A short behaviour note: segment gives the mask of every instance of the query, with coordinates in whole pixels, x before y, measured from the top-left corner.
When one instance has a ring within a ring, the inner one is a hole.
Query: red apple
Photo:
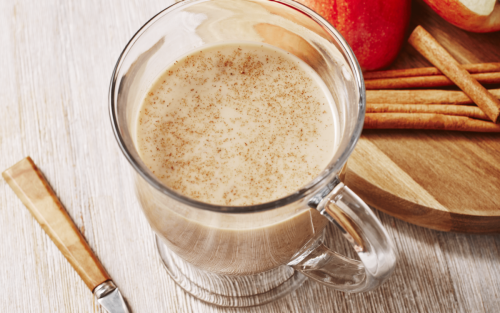
[[[491,32],[500,30],[500,3],[496,0],[424,0],[432,9],[447,21],[456,26],[465,30],[478,33]]]
[[[331,23],[345,38],[352,48],[363,70],[374,70],[388,66],[397,56],[405,40],[405,33],[409,23],[411,7],[411,0],[295,0],[309,7],[318,13]]]

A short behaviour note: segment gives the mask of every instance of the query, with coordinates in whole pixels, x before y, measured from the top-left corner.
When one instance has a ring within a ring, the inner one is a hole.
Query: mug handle
[[[350,189],[341,182],[316,206],[316,209],[331,222],[339,228],[358,254],[362,262],[348,258],[329,249],[319,240],[293,260],[288,265],[310,278],[331,288],[347,292],[363,292],[376,288],[389,278],[395,268],[396,260],[396,255],[393,242],[380,222],[368,206]]]

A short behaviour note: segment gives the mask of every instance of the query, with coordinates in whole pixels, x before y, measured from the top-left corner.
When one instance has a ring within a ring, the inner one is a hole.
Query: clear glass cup
[[[114,70],[110,88],[110,112],[112,126],[120,148],[134,169],[136,191],[144,213],[157,236],[157,246],[169,275],[185,290],[201,300],[218,305],[239,307],[263,304],[274,300],[298,288],[308,277],[329,287],[348,292],[363,292],[379,286],[390,276],[395,267],[396,257],[392,242],[385,230],[368,206],[341,182],[342,171],[362,131],[365,109],[365,91],[362,73],[354,54],[339,32],[312,10],[290,0],[269,1],[259,0],[186,0],[173,5],[153,17],[134,35],[121,54]],[[145,93],[158,76],[176,60],[191,51],[204,45],[234,41],[264,42],[292,53],[307,63],[319,74],[331,93],[339,114],[341,134],[339,148],[329,164],[315,179],[286,197],[267,203],[249,206],[221,206],[204,203],[188,198],[164,186],[140,159],[135,144],[136,120]],[[329,249],[323,244],[324,229],[329,222],[338,226],[357,253],[361,261],[352,260]]]

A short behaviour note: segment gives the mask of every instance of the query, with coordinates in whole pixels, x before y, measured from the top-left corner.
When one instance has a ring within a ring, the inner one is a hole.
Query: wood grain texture
[[[2,111],[0,126],[0,171],[7,168],[29,154],[42,171],[85,238],[121,291],[133,312],[225,313],[338,312],[374,313],[387,312],[407,313],[420,312],[497,312],[500,305],[500,236],[445,233],[419,227],[399,220],[384,213],[376,212],[398,249],[400,260],[393,277],[379,289],[363,294],[346,294],[309,282],[292,294],[274,303],[260,307],[245,309],[224,309],[205,304],[184,293],[166,274],[155,248],[153,234],[142,213],[135,197],[128,163],[121,154],[111,131],[107,109],[107,94],[112,69],[122,49],[136,30],[158,11],[169,5],[171,1],[81,1],[30,1],[0,0],[0,85],[0,104]],[[48,312],[103,312],[80,278],[12,191],[4,180],[0,179],[0,312]],[[409,180],[405,201],[415,207],[443,203],[439,194],[429,193],[417,203],[412,200],[419,188],[426,190],[417,176]],[[447,38],[459,47],[458,52],[467,51],[468,42],[462,42],[465,32],[453,28],[434,36],[441,42]],[[389,134],[378,132],[364,133],[372,145],[386,155],[394,147],[387,143]],[[398,59],[395,67],[430,66],[421,58],[406,48],[404,59]],[[469,37],[486,38],[483,57],[488,61],[495,61],[498,51],[487,48],[494,40],[474,34]],[[328,245],[337,251],[355,257],[347,242],[329,240]],[[410,164],[404,162],[407,152],[399,158],[386,158],[397,165],[392,170],[406,171]],[[433,24],[446,23],[430,11],[425,13]],[[414,17],[422,16],[421,4],[416,2]],[[484,61],[471,54],[464,56],[473,63]],[[478,205],[489,204],[487,196],[476,200]],[[487,138],[480,144],[486,148],[489,144]],[[389,185],[399,182],[388,180]],[[330,227],[329,232],[338,232]]]
[[[28,156],[3,172],[2,176],[26,207],[32,214],[47,234],[59,249],[64,256],[80,276],[92,293],[96,287],[110,278],[103,267],[93,253],[83,237],[75,225],[40,171],[29,156]]]
[[[411,200],[406,197],[406,176],[401,176],[390,186],[384,186],[386,177],[379,172],[384,170],[377,159],[369,156],[358,146],[354,152],[347,176],[347,183],[370,204],[383,211],[415,224],[439,230],[477,233],[500,232],[500,134],[484,134],[468,132],[453,132],[420,130],[364,130],[363,139],[368,141],[411,178],[425,193]],[[500,37],[499,33],[481,34],[474,34],[463,31],[445,22],[423,3],[416,1],[410,31],[418,25],[422,25],[459,63],[496,62],[500,61]],[[410,45],[406,44],[401,54],[391,68],[427,67],[431,64]],[[421,201],[430,194],[438,204],[425,204]],[[367,175],[372,166],[377,172]],[[365,160],[360,157],[364,152]],[[361,161],[365,164],[353,164]]]

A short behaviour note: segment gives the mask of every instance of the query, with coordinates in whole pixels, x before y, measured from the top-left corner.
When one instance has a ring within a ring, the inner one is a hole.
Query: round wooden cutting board
[[[413,224],[438,230],[474,233],[485,233],[500,232],[500,134],[459,132],[401,130],[365,130],[349,161],[346,176],[346,184],[370,205],[388,214]],[[461,63],[500,62],[500,32],[485,34],[477,34],[464,31],[446,22],[421,1],[414,1],[410,31],[420,24],[427,30]],[[433,66],[410,46],[406,44],[401,54],[390,69]],[[497,84],[486,88],[500,88]]]

